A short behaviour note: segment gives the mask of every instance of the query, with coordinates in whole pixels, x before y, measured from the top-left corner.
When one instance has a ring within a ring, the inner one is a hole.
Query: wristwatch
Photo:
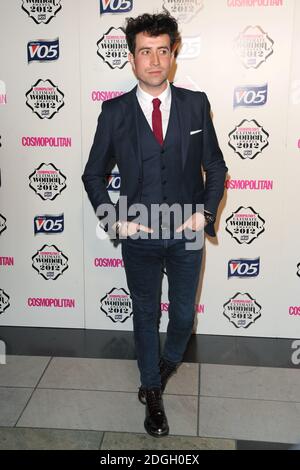
[[[99,220],[99,224],[102,229],[106,232],[110,232],[110,234],[113,229],[116,235],[117,234],[118,236],[122,223],[123,222],[118,221],[115,223],[115,227],[113,228],[107,223],[105,224],[100,221]]]
[[[206,223],[209,224],[214,223],[216,219],[216,217],[212,214],[211,213],[204,210],[204,215]]]

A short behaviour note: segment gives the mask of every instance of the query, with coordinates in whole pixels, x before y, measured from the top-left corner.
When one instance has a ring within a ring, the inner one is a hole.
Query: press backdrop
[[[299,246],[300,224],[299,212],[300,128],[300,2],[292,0],[93,0],[0,0],[0,172],[0,325],[132,330],[132,304],[125,276],[120,247],[96,236],[97,220],[81,184],[81,175],[89,153],[102,103],[131,89],[136,82],[127,59],[127,49],[123,29],[126,17],[166,10],[178,19],[182,36],[182,45],[175,72],[171,78],[176,86],[205,91],[210,99],[214,123],[229,171],[224,197],[219,211],[217,240],[206,238],[203,272],[195,305],[195,332],[206,334],[275,337],[295,337],[300,328],[300,255]],[[116,166],[107,179],[111,200],[117,201],[121,182]],[[167,279],[164,275],[161,305],[161,330],[165,332],[168,316]]]

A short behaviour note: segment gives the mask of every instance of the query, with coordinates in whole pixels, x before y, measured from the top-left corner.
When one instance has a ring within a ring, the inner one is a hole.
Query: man
[[[177,369],[182,360],[192,330],[195,311],[195,299],[202,258],[202,245],[187,249],[187,240],[205,230],[210,235],[215,236],[214,223],[219,203],[223,195],[226,167],[219,147],[210,115],[210,106],[205,93],[176,88],[167,81],[174,60],[174,56],[179,40],[178,26],[176,20],[167,14],[144,15],[127,19],[126,36],[130,52],[129,60],[139,84],[131,91],[117,98],[103,103],[93,144],[83,176],[83,181],[90,200],[105,230],[120,237],[127,282],[132,297],[134,334],[141,385],[138,394],[139,400],[146,405],[145,429],[152,436],[159,437],[169,434],[169,427],[163,404],[162,395],[168,379]],[[104,224],[104,209],[114,208],[107,191],[105,177],[109,161],[113,156],[116,160],[121,176],[120,198],[116,206],[116,221]],[[160,302],[161,273],[164,266],[168,277],[169,294],[169,321],[163,355],[159,357],[158,311]],[[120,212],[119,202],[123,196],[128,196],[128,202],[131,207],[143,205],[151,213],[150,217],[137,220]],[[160,205],[168,208],[174,205],[183,209],[188,205],[192,210],[187,218],[166,221],[163,211],[156,214],[151,212],[152,208]],[[202,175],[202,169],[206,173],[205,184]],[[204,212],[199,209],[204,204]]]

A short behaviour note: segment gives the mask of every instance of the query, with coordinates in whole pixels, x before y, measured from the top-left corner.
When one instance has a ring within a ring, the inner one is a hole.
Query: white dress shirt
[[[167,82],[167,88],[159,95],[156,98],[160,99],[161,103],[160,108],[162,116],[163,138],[165,138],[167,130],[169,120],[171,104],[171,90],[169,82]],[[136,95],[141,108],[146,118],[149,125],[152,130],[152,120],[153,104],[152,102],[155,97],[146,92],[141,88],[139,84],[138,85]]]

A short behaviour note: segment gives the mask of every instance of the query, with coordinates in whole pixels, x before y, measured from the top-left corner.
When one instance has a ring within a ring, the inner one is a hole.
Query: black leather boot
[[[165,436],[169,434],[169,428],[167,418],[165,414],[162,398],[162,393],[160,388],[153,388],[149,389],[144,389],[144,391],[146,402],[146,414],[144,424],[145,429],[147,433],[154,437],[160,437]]]
[[[162,358],[161,357],[159,364],[161,379],[161,388],[162,394],[164,391],[167,383],[169,379],[172,375],[176,373],[179,364],[172,364],[168,362],[168,363]],[[138,391],[138,398],[141,403],[145,405],[146,403],[145,392],[143,387],[141,386]]]

